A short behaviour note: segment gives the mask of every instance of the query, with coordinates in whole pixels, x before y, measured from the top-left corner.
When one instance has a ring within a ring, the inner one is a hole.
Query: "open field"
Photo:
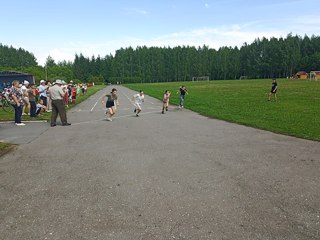
[[[224,120],[271,131],[307,139],[320,141],[320,81],[296,80],[291,80],[283,79],[278,81],[278,102],[271,101],[267,101],[267,94],[271,88],[271,80],[240,80],[200,82],[186,82],[139,84],[128,84],[126,86],[135,90],[143,89],[146,94],[161,99],[166,88],[172,92],[172,96],[170,100],[170,104],[179,104],[179,96],[177,92],[180,85],[185,85],[189,92],[185,99],[185,107],[206,116]]]

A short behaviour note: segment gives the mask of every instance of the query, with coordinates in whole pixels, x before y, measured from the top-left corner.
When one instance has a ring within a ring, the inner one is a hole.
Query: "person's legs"
[[[184,95],[180,95],[180,107],[182,107],[183,109],[184,105]]]
[[[39,98],[43,100],[43,105],[46,106],[47,106],[47,97],[43,96],[39,96],[41,97]]]
[[[22,107],[20,104],[19,108],[17,105],[13,105],[13,106],[15,110],[15,122],[16,124],[20,124],[21,123]]]
[[[58,113],[58,109],[56,105],[56,100],[53,100],[52,102],[52,106],[51,121],[51,126],[56,126],[56,121]]]
[[[30,117],[36,117],[36,102],[34,101],[30,101]]]
[[[63,101],[64,100],[55,100],[57,101],[56,106],[62,123],[62,125],[67,125],[67,119],[65,107]]]
[[[136,106],[135,112],[137,117],[138,117],[140,112],[141,112],[142,109],[140,104],[137,103]]]

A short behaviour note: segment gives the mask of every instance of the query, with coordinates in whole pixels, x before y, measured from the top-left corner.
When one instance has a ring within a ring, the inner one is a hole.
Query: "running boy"
[[[133,95],[132,100],[133,101],[135,106],[134,113],[136,113],[136,116],[139,117],[139,113],[141,112],[142,108],[142,102],[144,102],[144,93],[141,89],[138,94]]]
[[[185,86],[180,86],[179,91],[178,89],[178,93],[180,93],[180,99],[179,108],[184,108],[184,99],[186,94],[188,94],[188,92]]]
[[[166,90],[163,97],[163,101],[162,114],[164,114],[164,110],[168,111],[169,102],[171,93],[169,90]]]
[[[117,90],[114,88],[113,88],[110,94],[107,94],[102,97],[102,104],[106,103],[105,102],[105,98],[107,97],[106,106],[106,115],[108,116],[109,113],[109,117],[107,117],[107,119],[108,121],[112,121],[112,117],[115,113],[116,112],[115,101],[117,102],[118,101]]]

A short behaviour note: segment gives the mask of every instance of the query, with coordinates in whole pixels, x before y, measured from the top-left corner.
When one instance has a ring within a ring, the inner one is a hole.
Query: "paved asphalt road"
[[[106,90],[101,91],[67,113],[72,126],[50,128],[48,123],[29,123],[24,127],[16,127],[11,124],[0,124],[0,139],[20,144],[17,150],[0,158],[0,239],[11,240],[45,239],[78,240],[108,239],[115,240],[219,239],[242,240],[273,239],[304,240],[320,239],[320,143],[298,139],[204,117],[185,109],[180,111],[172,105],[166,114],[161,114],[161,102],[147,96],[140,117],[134,117],[132,104],[129,100],[134,92],[119,86],[120,105],[114,122],[106,122],[102,106],[98,100]]]

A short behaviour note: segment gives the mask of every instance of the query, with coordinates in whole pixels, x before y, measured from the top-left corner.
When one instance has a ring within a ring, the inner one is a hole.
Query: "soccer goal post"
[[[196,77],[192,77],[192,81],[209,81],[209,76],[198,76]]]

